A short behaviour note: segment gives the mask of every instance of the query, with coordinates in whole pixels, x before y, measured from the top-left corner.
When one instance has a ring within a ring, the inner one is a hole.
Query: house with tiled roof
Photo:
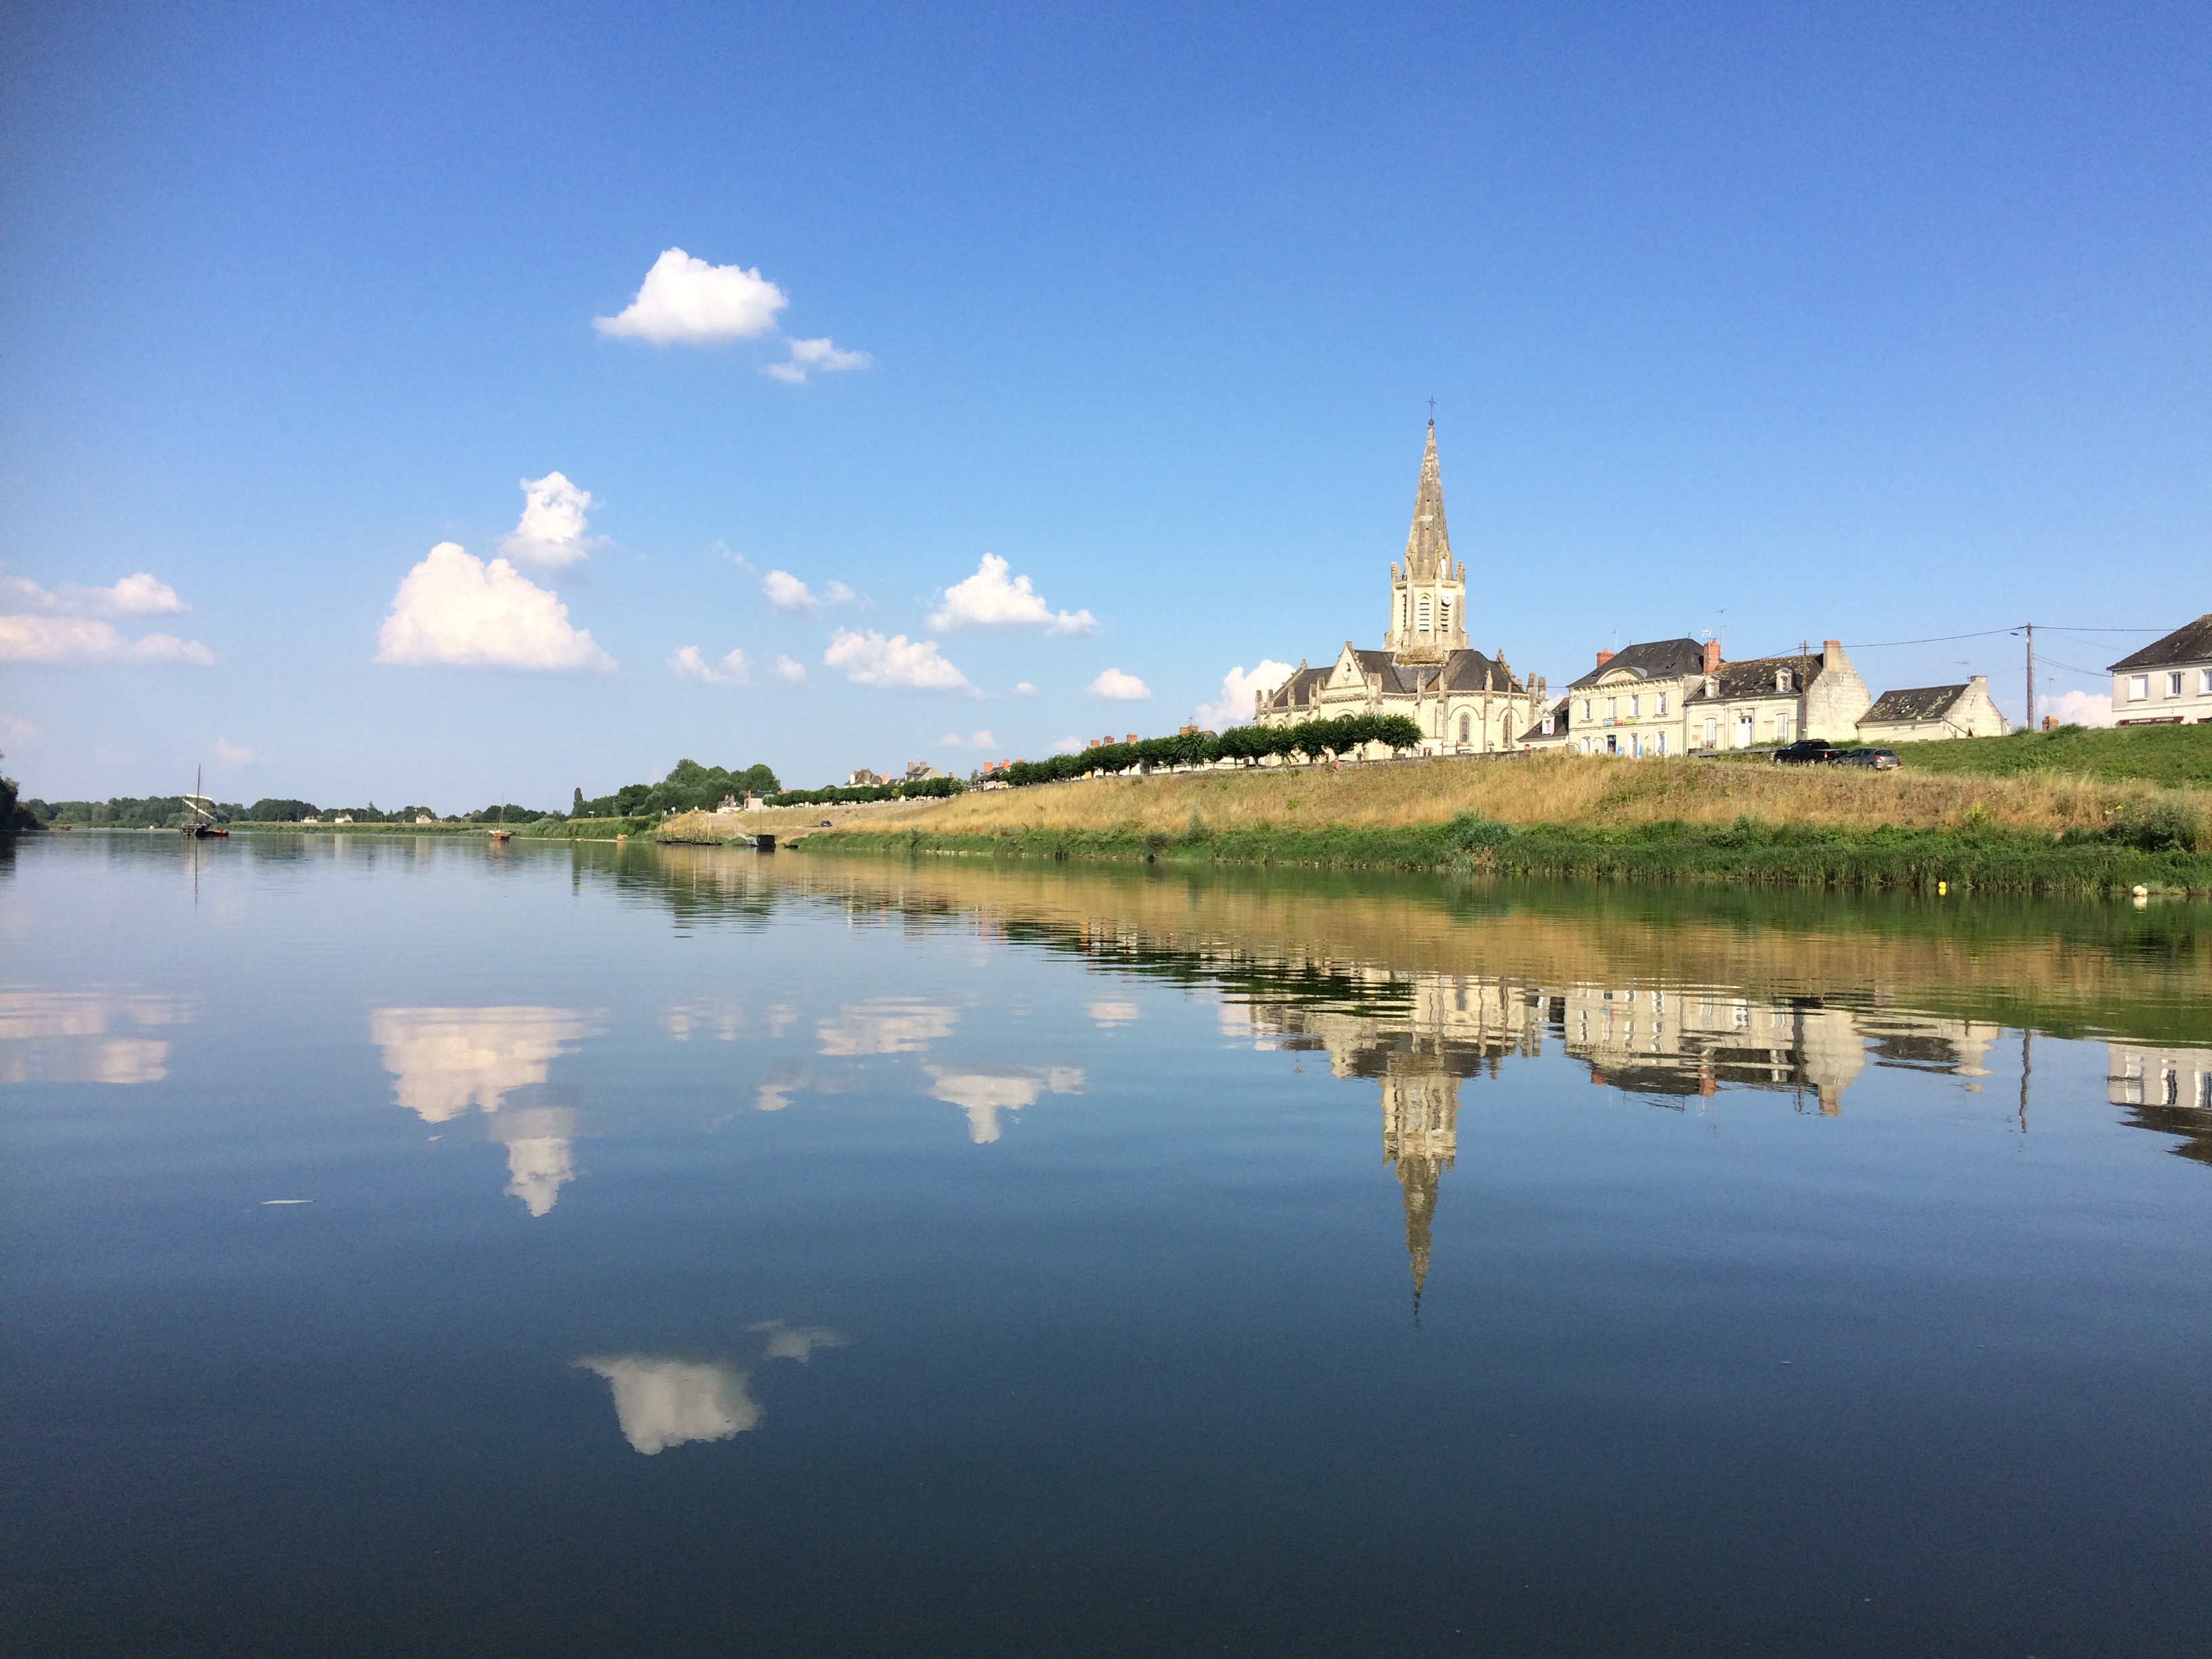
[[[1390,612],[1381,649],[1359,648],[1347,640],[1334,659],[1321,668],[1305,663],[1271,693],[1255,694],[1254,724],[1281,726],[1358,714],[1404,714],[1413,719],[1423,735],[1422,750],[1431,754],[1499,752],[1527,746],[1544,699],[1544,682],[1516,676],[1501,650],[1490,655],[1468,646],[1466,565],[1453,558],[1446,525],[1434,426],[1431,421],[1404,561],[1390,564]]]
[[[1976,675],[1965,684],[1889,690],[1881,695],[1856,724],[1858,739],[1870,744],[2006,735],[2011,727],[1989,694],[1986,676]]]
[[[1723,659],[1719,641],[1683,638],[1644,642],[1596,653],[1596,661],[1542,717],[1532,744],[1583,753],[1653,757],[1778,746],[1807,737],[1848,742],[1871,696],[1838,641],[1826,641],[1821,650],[1730,662]]]
[[[2209,613],[2108,666],[2112,677],[2112,698],[2117,725],[2212,723],[2212,613]]]

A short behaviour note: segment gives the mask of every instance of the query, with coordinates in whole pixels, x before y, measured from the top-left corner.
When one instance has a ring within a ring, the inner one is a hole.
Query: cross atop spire
[[[1434,428],[1433,414],[1429,425],[1405,559],[1407,579],[1415,581],[1429,581],[1450,573],[1451,564]]]

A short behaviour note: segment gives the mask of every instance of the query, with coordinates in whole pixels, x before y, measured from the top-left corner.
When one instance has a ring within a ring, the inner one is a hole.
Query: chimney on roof
[[[1832,639],[1824,641],[1822,659],[1824,667],[1833,668],[1839,665],[1843,657],[1843,647],[1840,641]]]
[[[1720,641],[1716,637],[1707,639],[1703,645],[1702,672],[1711,674],[1717,672],[1722,662]]]
[[[1127,734],[1126,742],[1132,744],[1139,741],[1138,734],[1132,732]]]
[[[1601,670],[1612,659],[1615,653],[1612,650],[1601,648],[1595,653],[1595,666]]]

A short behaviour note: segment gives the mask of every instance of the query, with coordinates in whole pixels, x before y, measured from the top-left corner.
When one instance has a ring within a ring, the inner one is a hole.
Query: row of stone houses
[[[1657,640],[1596,653],[1595,665],[1553,700],[1542,677],[1516,675],[1502,648],[1490,654],[1469,646],[1466,567],[1450,551],[1433,421],[1430,421],[1404,559],[1389,566],[1389,614],[1381,649],[1359,648],[1350,640],[1322,667],[1304,661],[1279,687],[1255,694],[1253,723],[1278,726],[1360,714],[1406,714],[1417,725],[1425,754],[1477,754],[1541,748],[1640,757],[1777,748],[1805,738],[1878,744],[2004,735],[2012,729],[1980,674],[1958,684],[1890,690],[1876,699],[1837,639],[1783,653],[1728,661],[1717,638]],[[2120,725],[2212,722],[2212,612],[2112,665],[2114,713]]]

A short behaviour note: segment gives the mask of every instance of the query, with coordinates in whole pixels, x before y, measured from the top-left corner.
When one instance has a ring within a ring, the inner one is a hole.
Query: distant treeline
[[[1212,764],[1228,758],[1255,763],[1269,757],[1311,762],[1334,757],[1370,744],[1382,744],[1395,751],[1417,747],[1423,739],[1418,724],[1405,715],[1358,714],[1333,719],[1308,720],[1286,726],[1240,726],[1218,734],[1202,732],[1098,746],[1042,761],[1017,761],[1006,770],[1007,781],[1018,787],[1071,779],[1091,772],[1121,772],[1135,767]]]
[[[775,806],[866,803],[897,799],[949,798],[967,789],[967,783],[948,775],[935,778],[877,786],[839,786],[811,790],[783,791],[768,796],[766,804]]]
[[[264,798],[250,805],[216,802],[210,809],[216,822],[228,823],[296,823],[316,819],[326,823],[343,816],[358,823],[395,824],[412,823],[423,817],[448,824],[496,822],[525,823],[562,815],[513,804],[490,805],[469,813],[441,816],[425,805],[410,805],[385,811],[374,805],[323,807],[311,802],[291,799]],[[125,829],[173,829],[184,827],[193,817],[182,797],[113,798],[105,801],[23,801],[22,811],[42,825]]]
[[[680,760],[659,782],[631,784],[605,796],[587,799],[577,787],[568,817],[600,819],[661,815],[672,811],[712,809],[731,795],[742,802],[750,793],[775,793],[781,788],[775,772],[763,763],[739,769],[703,767],[689,758]]]

